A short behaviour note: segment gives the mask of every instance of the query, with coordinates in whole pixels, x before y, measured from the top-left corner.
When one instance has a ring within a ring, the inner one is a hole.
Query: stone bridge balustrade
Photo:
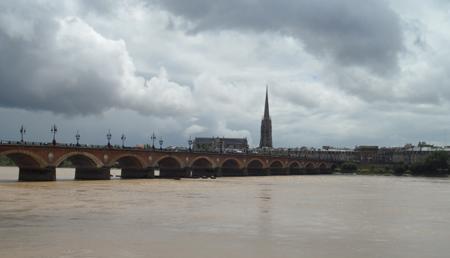
[[[121,168],[121,177],[125,179],[130,178],[155,178],[155,170],[159,170],[159,178],[205,177],[218,176],[254,176],[311,174],[328,173],[333,165],[331,161],[311,160],[289,156],[273,156],[254,153],[247,154],[243,153],[201,153],[185,151],[173,151],[130,148],[115,148],[97,147],[93,148],[85,147],[80,148],[76,146],[24,145],[0,144],[0,154],[9,157],[19,168],[19,181],[50,181],[56,179],[56,168],[67,163],[75,168],[75,179],[88,180],[105,180],[110,179],[110,168]]]

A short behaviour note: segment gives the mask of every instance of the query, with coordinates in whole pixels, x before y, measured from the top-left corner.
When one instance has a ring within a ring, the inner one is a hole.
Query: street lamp
[[[51,128],[51,131],[53,135],[53,139],[52,144],[55,145],[56,145],[56,134],[58,130],[56,126],[57,125],[53,125]]]
[[[112,136],[112,135],[109,129],[108,132],[106,136],[108,141],[108,145],[107,145],[110,149],[111,145],[110,143]]]
[[[152,148],[154,151],[155,147],[154,143],[156,138],[156,137],[154,133],[154,131],[151,137],[152,143]]]
[[[189,149],[190,153],[192,150],[191,145],[192,147],[193,142],[191,138],[191,136],[188,141],[189,147]]]
[[[159,141],[160,149],[161,151],[162,149],[163,141],[162,136]]]
[[[22,125],[20,129],[21,139],[22,144],[24,140],[24,135],[26,134],[26,130],[23,125]]]
[[[125,134],[122,134],[121,138],[122,142],[122,148],[126,147],[125,146],[126,137]]]
[[[80,146],[79,142],[80,138],[80,135],[78,129],[77,132],[75,136],[76,140],[76,146]]]

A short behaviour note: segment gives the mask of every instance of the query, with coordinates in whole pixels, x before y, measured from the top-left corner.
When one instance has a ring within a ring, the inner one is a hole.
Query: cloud
[[[4,107],[14,107],[32,110],[46,110],[61,114],[72,115],[101,113],[112,108],[119,108],[130,109],[148,115],[167,116],[184,114],[192,109],[192,99],[189,88],[170,81],[164,69],[157,75],[148,80],[137,75],[135,65],[128,52],[126,44],[122,39],[113,40],[102,35],[82,19],[76,16],[52,17],[40,16],[34,17],[29,13],[25,12],[13,13],[6,11],[0,13],[0,54],[2,58],[0,62],[0,105]]]
[[[288,36],[292,35],[303,43],[308,51],[321,58],[328,58],[340,65],[364,67],[373,72],[384,75],[395,73],[398,68],[398,54],[403,50],[402,35],[399,17],[388,5],[385,1],[372,0],[364,1],[355,0],[335,1],[322,0],[316,1],[300,0],[296,1],[284,0],[277,1],[265,0],[222,0],[218,1],[198,0],[193,1],[173,0],[166,0],[160,1],[154,0],[150,2],[159,4],[171,12],[185,18],[191,22],[191,32],[233,30],[280,33]]]

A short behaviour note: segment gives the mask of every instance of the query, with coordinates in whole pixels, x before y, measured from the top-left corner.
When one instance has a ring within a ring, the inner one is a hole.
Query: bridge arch
[[[161,165],[165,166],[180,167],[178,168],[184,167],[184,165],[183,161],[179,158],[175,156],[170,155],[166,155],[156,159],[157,160],[153,163],[153,167],[160,167]]]
[[[189,162],[189,167],[191,167],[195,166],[196,163],[199,164],[199,162],[206,164],[205,160],[206,161],[210,164],[212,168],[217,167],[215,162],[211,158],[204,156],[200,156],[191,160],[190,164]]]
[[[292,161],[288,163],[288,167],[291,168],[299,168],[301,167],[301,163],[298,161]]]
[[[243,176],[245,175],[244,170],[244,165],[239,159],[231,158],[227,158],[220,163],[220,167],[221,175],[224,176]]]
[[[245,167],[243,162],[241,160],[234,158],[227,158],[222,161],[219,166],[223,168],[224,167],[236,168],[240,168],[241,169]]]
[[[320,163],[318,166],[318,172],[322,174],[327,173],[331,173],[332,170],[330,168],[326,163]]]
[[[48,166],[48,164],[43,158],[36,154],[30,151],[20,150],[12,150],[8,151],[5,151],[0,153],[0,155],[6,156],[7,157],[13,161],[18,167],[25,168],[44,168]]]
[[[204,156],[200,156],[192,160],[189,166],[192,170],[192,176],[194,177],[198,177],[211,176],[215,175],[215,169],[216,167],[214,161],[209,158]]]
[[[270,164],[269,168],[270,170],[271,175],[286,175],[288,171],[287,170],[284,166],[282,161],[280,160],[273,160]]]
[[[122,154],[113,158],[109,164],[109,166],[113,166],[118,163],[119,167],[124,168],[144,168],[146,167],[146,163],[143,158],[137,155],[131,154]]]
[[[271,162],[269,167],[274,168],[283,168],[283,162],[279,160],[275,160]]]
[[[301,168],[302,166],[300,162],[298,161],[290,161],[292,162],[288,163],[288,167],[289,171],[290,174],[295,175],[301,174],[302,169]]]
[[[256,159],[251,159],[247,164],[247,171],[249,176],[260,176],[267,175],[267,170],[264,165],[264,163],[261,159],[255,158]]]
[[[254,159],[250,159],[247,163],[246,166],[247,168],[252,167],[257,167],[264,168],[265,166],[264,167],[265,162],[261,159],[257,158],[252,158]]]
[[[306,163],[304,165],[305,170],[306,169],[314,169],[315,168],[314,163],[310,162]]]
[[[314,174],[316,170],[316,168],[314,164],[315,163],[309,162],[305,164],[305,170],[306,174]]]
[[[61,165],[65,160],[70,160],[74,166],[78,168],[81,167],[100,168],[104,166],[104,163],[98,158],[94,155],[90,153],[86,152],[70,152],[63,155],[56,160],[55,165],[57,167]]]
[[[175,156],[171,156],[167,155],[162,157],[161,157],[154,163],[154,167],[158,167],[159,169],[159,177],[166,178],[177,178],[181,177],[186,176],[186,172],[184,167],[184,163],[178,158]]]

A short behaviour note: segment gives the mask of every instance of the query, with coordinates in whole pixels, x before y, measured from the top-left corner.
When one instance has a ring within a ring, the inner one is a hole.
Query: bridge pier
[[[154,178],[154,169],[153,167],[149,167],[149,168],[142,169],[136,168],[123,168],[121,171],[121,178],[126,179],[130,179],[149,178]]]
[[[108,167],[103,167],[101,168],[76,168],[75,173],[75,180],[110,180],[110,168]]]
[[[188,167],[184,167],[186,168],[160,168],[160,178],[173,178],[190,177],[190,168]]]
[[[228,177],[232,177],[247,176],[248,174],[247,170],[246,168],[242,169],[238,168],[221,168],[221,174],[220,176]]]
[[[19,181],[23,181],[24,182],[29,181],[33,182],[34,181],[55,181],[56,179],[56,168],[54,167],[49,167],[45,168],[19,168]]]
[[[192,177],[196,178],[199,177],[207,177],[216,176],[217,170],[218,169],[212,168],[192,168]]]
[[[220,167],[216,167],[215,170],[215,172],[214,173],[216,177],[220,177],[224,176],[223,171],[224,169]]]

